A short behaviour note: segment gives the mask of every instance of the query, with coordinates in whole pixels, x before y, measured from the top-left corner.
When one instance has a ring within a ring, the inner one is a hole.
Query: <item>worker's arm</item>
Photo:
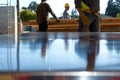
[[[78,12],[80,15],[83,14],[84,14],[81,8],[76,8]]]
[[[81,2],[83,1],[79,0],[75,0],[74,3],[75,3],[75,7],[77,10],[80,16],[84,15],[83,11],[82,10]]]
[[[84,26],[86,27],[86,31],[87,31],[89,24],[90,26],[90,21],[88,17],[84,14],[81,8],[76,8],[78,11],[80,15],[80,17]]]
[[[48,10],[51,14],[56,20],[58,23],[59,21],[55,14],[52,10],[50,6],[48,5],[47,4],[48,8],[47,7]]]

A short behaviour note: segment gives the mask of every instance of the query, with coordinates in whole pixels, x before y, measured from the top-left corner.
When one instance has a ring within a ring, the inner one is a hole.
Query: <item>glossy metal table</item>
[[[68,32],[48,32],[46,33],[42,32],[40,33],[28,33],[20,34],[19,37],[19,41],[16,40],[15,35],[1,35],[0,38],[0,74],[2,75],[6,75],[6,74],[10,75],[14,75],[15,79],[13,80],[20,80],[21,78],[25,78],[22,80],[74,80],[115,80],[120,79],[120,48],[120,33],[113,32],[89,33]]]

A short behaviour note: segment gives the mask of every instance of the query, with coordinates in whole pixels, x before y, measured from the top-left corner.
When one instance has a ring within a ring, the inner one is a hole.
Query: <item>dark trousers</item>
[[[46,21],[42,21],[44,22],[39,23],[39,30],[37,31],[42,32],[47,32],[48,28],[48,22]]]
[[[91,21],[89,26],[88,27],[90,32],[99,32],[100,30],[99,31],[100,27],[99,25],[100,19],[100,17],[98,16],[94,16],[93,14],[85,13],[84,11],[84,13],[90,20]],[[79,25],[78,32],[85,32],[85,28],[83,27],[87,27],[83,25],[81,18],[79,18]]]

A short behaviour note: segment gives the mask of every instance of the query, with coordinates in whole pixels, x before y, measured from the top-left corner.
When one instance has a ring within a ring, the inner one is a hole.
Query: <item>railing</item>
[[[60,20],[60,22],[58,23],[54,20],[49,20],[49,24],[48,31],[52,31],[53,32],[58,31],[62,32],[60,31],[64,32],[63,31],[69,32],[73,32],[77,31],[78,27],[78,20],[76,19],[72,19],[70,20]],[[120,30],[120,18],[102,18],[100,22],[101,23],[100,30],[101,28],[101,32],[119,32]],[[38,30],[38,26],[35,20],[32,20],[28,22],[23,22],[23,26],[27,25],[31,25],[33,27],[37,30]]]

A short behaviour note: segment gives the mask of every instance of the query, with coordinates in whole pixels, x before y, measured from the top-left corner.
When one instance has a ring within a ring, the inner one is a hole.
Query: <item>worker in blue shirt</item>
[[[69,15],[68,11],[70,7],[68,3],[66,3],[64,7],[65,7],[65,9],[63,13],[63,19],[70,19],[70,15]]]

